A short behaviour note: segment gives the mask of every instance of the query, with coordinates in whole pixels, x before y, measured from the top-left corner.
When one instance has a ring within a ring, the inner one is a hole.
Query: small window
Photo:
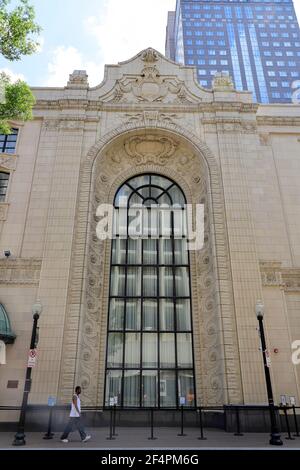
[[[12,133],[8,135],[2,134],[0,134],[0,153],[11,153],[11,154],[15,153],[18,133],[18,129],[12,129]]]
[[[7,192],[9,177],[9,173],[4,172],[0,172],[0,202],[5,202]]]

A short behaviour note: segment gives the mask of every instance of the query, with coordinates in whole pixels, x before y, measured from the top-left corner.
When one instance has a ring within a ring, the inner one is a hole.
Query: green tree
[[[5,58],[11,61],[15,61],[20,60],[23,55],[29,55],[35,53],[39,44],[33,36],[39,33],[41,29],[39,25],[35,23],[35,12],[33,6],[29,5],[28,0],[18,0],[21,2],[13,9],[8,9],[11,0],[0,0],[0,54]],[[35,102],[34,97],[28,85],[24,82],[20,80],[13,84],[6,74],[2,73],[0,75],[0,133],[10,134],[10,129],[9,120],[27,120],[32,119],[32,108]]]

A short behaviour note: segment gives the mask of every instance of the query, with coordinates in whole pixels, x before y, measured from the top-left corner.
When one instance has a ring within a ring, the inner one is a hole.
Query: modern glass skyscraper
[[[266,103],[286,103],[291,102],[292,91],[292,83],[300,79],[300,31],[292,0],[177,0],[176,10],[173,26],[169,14],[166,44],[172,44],[172,33],[175,47],[166,49],[166,55],[170,58],[186,65],[193,65],[197,67],[198,79],[201,85],[210,88],[215,72],[226,72],[232,75],[237,90],[251,90],[255,101]]]

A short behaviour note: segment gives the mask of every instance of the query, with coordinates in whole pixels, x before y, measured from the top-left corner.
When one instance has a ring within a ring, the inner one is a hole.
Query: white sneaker
[[[61,439],[61,442],[66,443],[70,442],[69,441],[68,439]]]
[[[84,437],[86,438],[81,441],[84,443],[91,439],[91,435],[87,435],[88,436]]]

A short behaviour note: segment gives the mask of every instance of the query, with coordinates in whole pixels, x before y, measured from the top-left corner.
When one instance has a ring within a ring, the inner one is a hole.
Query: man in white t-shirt
[[[81,419],[81,402],[79,397],[81,393],[81,387],[77,386],[75,389],[75,393],[72,399],[70,416],[69,421],[61,437],[61,441],[65,443],[69,442],[68,439],[68,435],[76,429],[79,431],[82,442],[87,442],[92,437],[86,433]]]

